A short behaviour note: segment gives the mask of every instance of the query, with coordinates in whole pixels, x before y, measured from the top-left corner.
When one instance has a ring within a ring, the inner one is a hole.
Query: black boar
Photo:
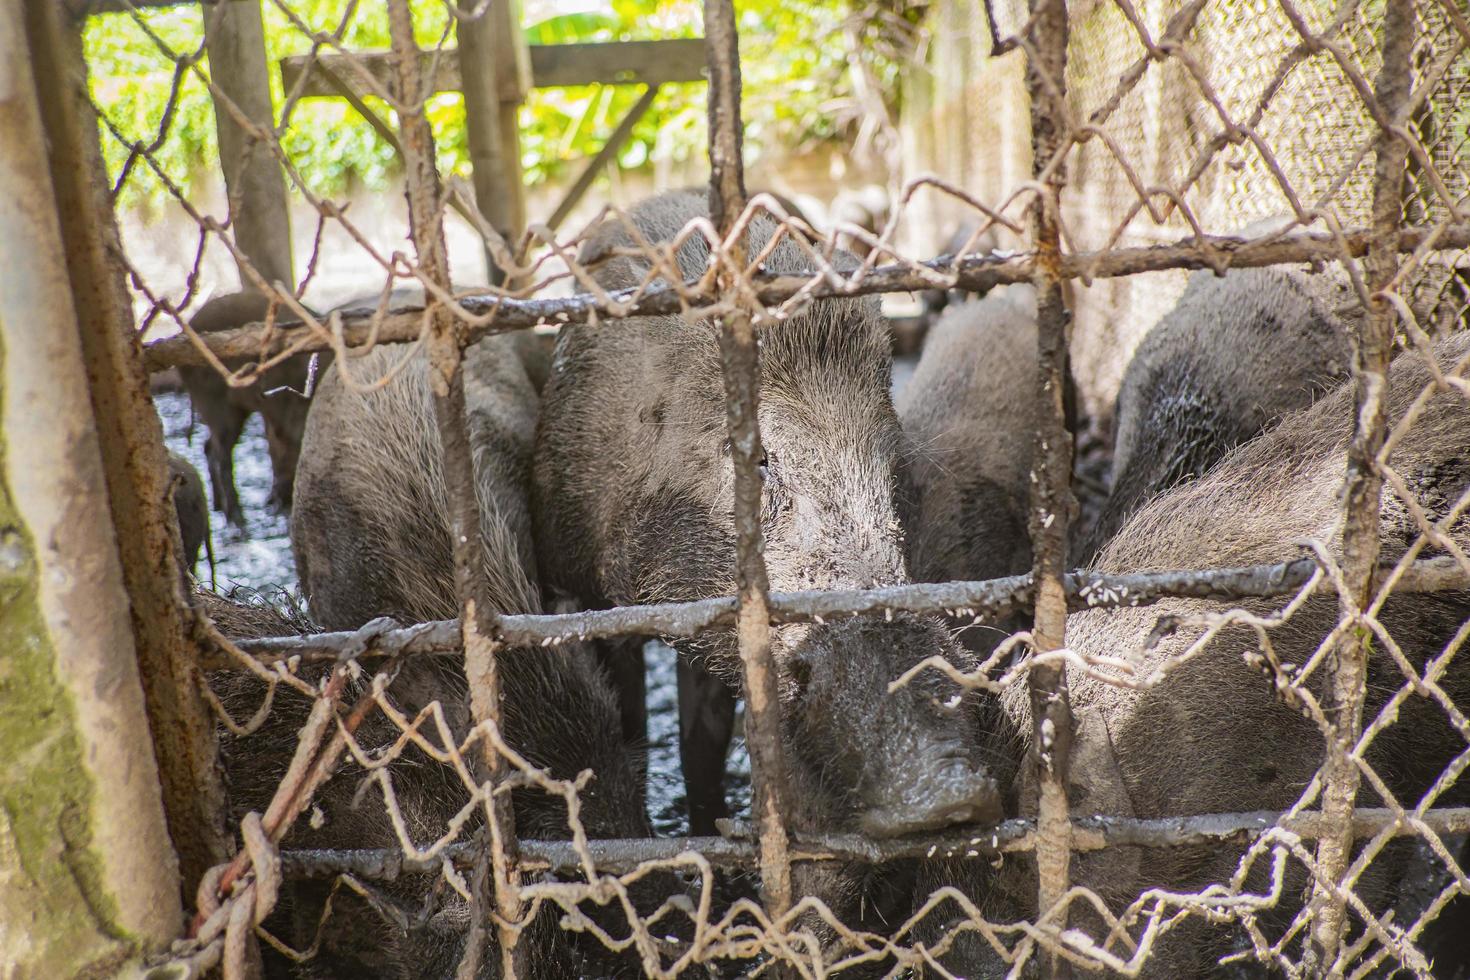
[[[1194,617],[1238,606],[1257,615],[1269,614],[1286,600],[1213,601],[1173,599],[1151,607],[1083,612],[1068,618],[1068,646],[1080,656],[1128,657],[1139,680],[1170,664],[1159,683],[1143,689],[1115,684],[1069,667],[1072,704],[1078,721],[1072,767],[1074,810],[1151,818],[1291,808],[1324,761],[1324,737],[1298,704],[1284,704],[1255,658],[1256,636],[1247,625],[1228,625],[1191,659],[1177,658],[1206,632]],[[1235,566],[1286,561],[1299,555],[1297,541],[1313,539],[1340,554],[1341,490],[1354,415],[1351,386],[1344,386],[1233,452],[1205,475],[1149,501],[1128,520],[1101,552],[1095,567],[1112,572]],[[1470,407],[1461,391],[1436,390],[1388,458],[1433,523],[1460,512],[1470,483]],[[1149,887],[1192,893],[1211,883],[1228,883],[1242,851],[1224,844],[1213,847],[1119,848],[1074,858],[1074,881],[1097,890],[1116,913]],[[1396,720],[1376,736],[1364,757],[1400,803],[1412,808],[1466,744],[1436,699],[1414,694],[1396,708]],[[1470,615],[1470,593],[1392,594],[1377,616],[1416,672],[1450,648]],[[1226,931],[1195,918],[1170,927],[1144,971],[1145,976],[1200,977],[1216,975],[1218,958],[1234,948]],[[1294,673],[1302,668],[1339,621],[1337,601],[1330,587],[1269,632],[1276,658]],[[1024,874],[1007,882],[974,877],[970,883],[999,918],[1034,916],[1034,876]],[[1395,493],[1385,486],[1380,509],[1382,560],[1397,561],[1419,537],[1420,529]],[[1432,380],[1420,356],[1404,356],[1391,366],[1387,396],[1388,417],[1397,421]],[[1368,668],[1366,718],[1370,721],[1407,679],[1381,642],[1375,640]],[[1381,854],[1355,886],[1358,895],[1381,913],[1392,899],[1392,879],[1403,852]],[[1279,909],[1255,914],[1273,937],[1299,907],[1305,877],[1296,873],[1286,884]],[[1031,733],[1029,694],[1023,685],[1006,690],[1001,701],[1017,732]],[[1452,662],[1436,683],[1461,706],[1470,695],[1470,676]],[[1434,355],[1444,370],[1470,356],[1470,333],[1440,342]],[[1460,515],[1444,534],[1461,555],[1470,544],[1470,522]],[[1463,783],[1447,788],[1437,802],[1463,805],[1468,789]],[[1361,806],[1384,806],[1366,778],[1357,799]],[[1262,889],[1269,858],[1258,861],[1245,887]],[[1182,625],[1160,638],[1154,632],[1163,615]],[[1023,810],[1035,794],[1030,779],[1020,782]],[[1074,902],[1074,921],[1098,925]],[[974,961],[954,965],[990,976]],[[1419,556],[1443,553],[1431,542]],[[1114,940],[1112,952],[1129,958]],[[1307,683],[1321,696],[1319,680]]]
[[[303,354],[289,358],[266,371],[256,383],[245,387],[233,387],[212,367],[179,367],[180,378],[196,413],[209,429],[206,451],[214,509],[223,513],[231,524],[244,528],[244,514],[234,483],[233,451],[251,414],[259,412],[263,418],[273,477],[269,503],[284,511],[290,507],[296,466],[309,403],[306,393],[311,355]],[[191,318],[191,326],[201,333],[216,332],[266,320],[271,303],[266,297],[252,290],[221,295],[206,302]],[[240,365],[226,362],[232,369]]]
[[[1350,299],[1335,278],[1279,267],[1231,270],[1223,278],[1206,269],[1194,273],[1175,307],[1146,335],[1125,371],[1115,410],[1115,442],[1112,489],[1097,524],[1080,547],[1078,557],[1088,560],[1141,504],[1161,492],[1204,473],[1234,447],[1254,437],[1288,413],[1304,407],[1346,378],[1352,362],[1347,328],[1336,310]]]
[[[729,458],[719,351],[713,326],[660,315],[599,327],[570,325],[561,332],[538,435],[533,502],[542,572],[552,587],[590,606],[699,599],[734,592],[733,469]],[[891,621],[780,626],[773,631],[789,765],[797,784],[791,817],[796,827],[856,827],[884,836],[994,816],[998,806],[994,783],[980,765],[975,718],[953,684],[931,676],[890,696],[885,685],[921,658],[942,654],[969,663],[937,619],[895,614]],[[890,397],[891,355],[883,321],[869,298],[826,301],[763,330],[760,423],[765,449],[765,554],[772,590],[856,588],[909,581],[894,491],[902,436]],[[681,731],[703,727],[717,745],[706,766],[685,766],[695,832],[707,833],[724,804],[720,784],[728,723],[684,714]],[[709,214],[702,196],[675,193],[645,201],[628,216],[648,241],[669,242],[691,220]],[[733,636],[724,633],[677,644],[681,653],[734,683],[740,662]],[[634,256],[616,256],[596,268],[601,285],[615,289],[641,282],[649,266]],[[583,248],[588,263],[634,241],[613,218]],[[763,261],[769,271],[805,275],[812,267],[797,247],[783,240]],[[696,236],[676,252],[681,276],[694,279],[707,268],[708,242]],[[774,223],[759,217],[750,224],[747,246],[753,255],[771,240]],[[708,699],[681,694],[682,706],[701,706]]]
[[[384,348],[333,366],[324,376],[306,428],[297,498],[290,525],[298,569],[313,616],[326,628],[353,629],[382,614],[407,623],[456,616],[449,508],[425,357],[417,354],[390,384],[362,393],[351,390],[341,377],[342,368],[367,381],[381,378],[405,349]],[[529,761],[567,780],[590,768],[596,777],[583,796],[582,819],[590,837],[647,837],[651,832],[643,808],[642,767],[621,741],[617,701],[585,646],[568,642],[554,648],[504,650],[500,658],[504,735]],[[509,337],[491,337],[466,350],[465,379],[468,422],[491,604],[500,612],[540,612],[526,498],[529,459],[538,401]],[[388,693],[410,714],[436,699],[444,705],[451,729],[462,738],[470,723],[465,677],[456,661],[437,658],[403,662]],[[433,839],[469,797],[450,769],[423,761],[398,776],[422,809],[414,830],[419,845]],[[517,830],[524,837],[569,837],[564,805],[545,794],[528,790],[515,795]],[[464,908],[452,924],[436,919],[446,953],[448,971],[463,944]],[[422,947],[409,945],[403,975],[443,974],[424,964]],[[376,801],[368,801],[374,810],[358,832],[382,837],[389,832]],[[617,971],[616,960],[587,969]],[[599,952],[587,937],[585,955]]]

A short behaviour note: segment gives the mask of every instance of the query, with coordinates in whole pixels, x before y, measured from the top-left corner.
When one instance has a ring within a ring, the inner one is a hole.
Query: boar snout
[[[915,759],[892,759],[885,778],[879,784],[859,822],[863,833],[876,838],[894,837],[942,828],[951,825],[977,823],[989,825],[998,822],[1001,816],[1000,794],[995,780],[973,765],[960,747],[956,746],[946,754],[943,749],[927,757]]]
[[[980,725],[975,702],[956,683],[934,672],[924,672],[890,691],[890,682],[927,657],[942,654],[962,668],[970,663],[936,620],[900,615],[891,622],[856,620],[789,633],[784,664],[794,694],[787,719],[796,728],[788,742],[810,773],[815,773],[828,799],[842,800],[842,813],[829,816],[876,836],[890,837],[962,823],[997,821],[1001,815],[998,782],[980,760]]]

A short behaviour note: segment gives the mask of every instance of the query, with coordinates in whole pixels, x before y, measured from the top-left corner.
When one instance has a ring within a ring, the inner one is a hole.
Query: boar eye
[[[769,467],[769,455],[763,452],[758,462],[758,470],[763,481],[768,481],[770,476]]]

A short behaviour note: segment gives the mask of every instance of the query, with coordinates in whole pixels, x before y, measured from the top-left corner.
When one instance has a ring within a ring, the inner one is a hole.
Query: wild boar
[[[210,536],[209,512],[202,480],[197,471],[187,460],[175,453],[169,451],[167,463],[171,478],[174,508],[180,531],[183,548],[183,557],[190,572],[196,567],[201,547],[208,545]]]
[[[179,375],[196,413],[209,430],[206,452],[214,509],[225,514],[228,522],[242,529],[246,523],[234,480],[233,451],[250,416],[258,411],[263,418],[273,477],[269,503],[285,512],[291,505],[294,476],[308,407],[307,382],[312,355],[302,353],[268,369],[256,383],[245,387],[233,387],[213,367],[179,367]],[[192,328],[202,333],[218,332],[266,320],[271,304],[267,297],[249,290],[217,296],[202,305],[190,320]],[[240,365],[226,362],[233,369]]]
[[[555,334],[549,331],[535,330],[520,330],[504,335],[522,363],[535,391],[539,394],[549,374]],[[390,312],[422,306],[425,293],[420,285],[409,285],[390,290],[385,302],[381,289],[376,291],[366,290],[354,297],[333,307],[333,311],[363,315],[379,310]],[[453,293],[461,296],[475,292],[472,287],[453,287]]]
[[[406,873],[392,880],[362,882],[369,895],[338,885],[335,878],[288,880],[268,927],[300,950],[310,947],[320,933],[320,950],[295,970],[265,947],[267,976],[452,978],[467,937],[470,908],[434,873]],[[597,779],[583,796],[582,821],[590,836],[640,836],[648,832],[638,813],[617,800],[632,789],[622,754],[597,756],[604,739],[577,737],[613,709],[612,693],[598,683],[563,685],[560,673],[596,669],[573,658],[563,665],[540,649],[507,651],[506,694],[503,704],[503,731],[508,741],[557,778],[572,779],[585,767],[596,767]],[[402,848],[374,775],[347,755],[281,844],[290,849]],[[286,771],[312,703],[291,688],[278,687],[270,716],[257,732],[241,736],[222,730],[222,755],[233,820],[237,824],[250,811],[263,813]],[[456,772],[411,745],[388,768],[398,812],[414,845],[423,849],[445,834],[450,821],[469,803],[470,794]],[[235,639],[316,633],[321,629],[285,598],[200,592],[195,601],[225,635]],[[556,928],[554,910],[536,918],[523,938],[533,976],[619,974],[630,968],[622,959]],[[456,738],[462,739],[469,724],[463,682],[446,684],[438,671],[406,671],[406,663],[386,693],[396,707],[411,717],[434,700],[440,702]],[[535,789],[513,793],[517,832],[523,839],[570,837],[563,803]],[[208,681],[235,718],[250,717],[264,692],[251,674],[219,670]],[[399,727],[375,709],[354,733],[364,752],[380,756],[402,737]],[[371,672],[349,681],[343,700],[350,704],[369,692]],[[314,684],[325,678],[327,667],[307,664],[297,673]],[[459,835],[468,841],[483,822],[476,812]],[[496,976],[498,957],[491,950],[480,976]],[[425,731],[432,742],[439,741],[431,723]]]
[[[1305,407],[1348,376],[1351,360],[1348,329],[1338,312],[1348,298],[1335,278],[1282,267],[1231,270],[1221,277],[1206,269],[1194,273],[1175,307],[1147,334],[1126,369],[1116,404],[1112,487],[1097,524],[1077,552],[1083,562],[1095,554],[1139,506],[1162,491],[1203,474],[1230,451],[1294,411]]]
[[[911,448],[907,469],[915,504],[915,514],[908,522],[913,573],[921,581],[980,580],[1027,572],[1032,564],[1027,522],[1029,479],[1036,430],[1037,336],[1034,289],[1023,284],[998,290],[986,297],[949,307],[928,334],[916,372],[895,400],[898,414]]]
[[[1286,598],[1227,602],[1172,598],[1151,607],[1081,612],[1068,618],[1067,646],[1082,657],[1128,658],[1134,681],[1159,676],[1150,687],[1109,683],[1110,667],[1068,671],[1077,731],[1072,757],[1073,810],[1149,818],[1288,809],[1297,803],[1323,762],[1326,740],[1298,697],[1283,703],[1251,627],[1229,624],[1188,660],[1180,655],[1207,634],[1199,617],[1237,607],[1262,617],[1284,606]],[[1300,554],[1298,542],[1311,538],[1340,556],[1342,528],[1340,494],[1354,417],[1352,386],[1344,386],[1232,452],[1204,475],[1143,504],[1104,548],[1095,567],[1110,572],[1225,567],[1288,561]],[[1419,557],[1470,548],[1470,524],[1461,513],[1470,482],[1470,459],[1465,452],[1470,410],[1462,391],[1435,389],[1388,458],[1432,523],[1457,515]],[[1188,894],[1231,879],[1242,851],[1238,845],[1113,849],[1073,858],[1073,881],[1096,890],[1116,913],[1151,886]],[[1396,718],[1375,737],[1364,757],[1399,803],[1412,808],[1465,747],[1464,739],[1434,698],[1413,694],[1396,708]],[[1470,592],[1392,593],[1377,617],[1415,672],[1453,648],[1470,615]],[[1159,940],[1144,976],[1211,977],[1238,935],[1195,918],[1174,925]],[[1338,601],[1329,586],[1267,632],[1284,677],[1297,677],[1339,620]],[[970,879],[999,919],[1034,917],[1034,880],[1025,861],[1006,865],[1019,875]],[[1393,490],[1385,486],[1380,509],[1382,560],[1396,562],[1420,538],[1420,526]],[[1403,356],[1392,365],[1386,394],[1388,419],[1399,421],[1433,379],[1420,356]],[[1375,640],[1369,660],[1365,719],[1370,721],[1408,681],[1384,643]],[[1354,886],[1358,896],[1381,913],[1391,899],[1397,859],[1381,854]],[[1305,880],[1297,865],[1275,910],[1256,912],[1255,919],[1273,939],[1299,908]],[[1016,732],[1031,733],[1029,693],[1022,685],[1006,690],[1001,703]],[[1450,661],[1435,682],[1459,705],[1470,695],[1470,675]],[[1439,342],[1434,357],[1445,371],[1470,356],[1470,333]],[[952,968],[988,975],[979,941]],[[1269,856],[1257,862],[1245,886],[1257,894],[1265,887]],[[1437,798],[1441,805],[1463,804],[1470,788],[1461,781]],[[1034,805],[1034,781],[1023,775],[1018,785],[1023,811]],[[1366,778],[1357,797],[1360,806],[1385,806]],[[1075,923],[1097,926],[1079,903]],[[1305,682],[1319,699],[1323,694],[1319,676]],[[1129,957],[1114,938],[1111,951]]]
[[[382,614],[406,623],[457,616],[448,499],[425,357],[418,353],[387,386],[355,392],[342,379],[342,368],[364,381],[381,378],[404,352],[384,347],[332,367],[323,378],[307,425],[291,533],[302,585],[314,617],[327,629],[353,629]],[[622,744],[617,701],[585,644],[566,643],[556,647],[505,650],[500,657],[504,737],[531,762],[566,780],[589,768],[596,777],[582,797],[582,820],[590,837],[641,837],[651,833],[644,810],[641,761]],[[466,350],[464,380],[489,601],[501,613],[540,612],[526,495],[537,398],[509,337],[490,337]],[[435,699],[444,705],[451,729],[460,738],[470,726],[466,681],[457,661],[433,657],[400,663],[389,693],[409,715]],[[424,812],[414,832],[420,845],[444,831],[444,823],[469,797],[450,769],[422,760],[398,776]],[[562,801],[527,789],[514,796],[518,833],[527,838],[569,837]],[[463,942],[464,908],[455,920],[430,923],[454,954],[442,960],[450,972]],[[422,964],[422,946],[409,945],[404,975],[443,974]],[[376,800],[368,802],[375,809],[353,833],[389,834]],[[575,943],[579,955],[601,955],[589,936]],[[603,965],[576,969],[617,971],[616,958]]]
[[[537,437],[533,499],[537,546],[545,579],[558,592],[591,607],[705,598],[734,592],[733,471],[727,441],[720,354],[712,325],[655,315],[602,326],[569,325],[561,331]],[[784,625],[773,630],[787,758],[794,782],[794,826],[859,827],[872,834],[893,835],[996,815],[996,787],[979,759],[977,721],[957,686],[932,676],[889,695],[886,684],[931,654],[970,664],[937,619],[895,614],[890,621]],[[761,330],[760,418],[763,446],[765,558],[773,591],[860,588],[910,581],[894,489],[902,437],[890,396],[891,356],[885,327],[871,299],[828,300]],[[684,767],[695,833],[708,833],[725,806],[721,786],[729,724],[712,712],[690,715],[715,698],[681,690],[681,732],[702,731],[714,747],[703,766]],[[641,282],[650,267],[638,257],[608,254],[635,241],[615,218],[595,234],[581,253],[606,289]],[[673,193],[644,201],[627,216],[650,242],[670,242],[689,221],[709,214],[700,195]],[[676,644],[682,655],[717,674],[706,682],[739,684],[739,657],[733,635],[722,633]],[[806,275],[813,268],[799,248],[783,240],[763,260],[771,272]],[[707,268],[708,242],[696,235],[676,250],[681,277],[695,278]],[[774,223],[759,217],[749,225],[747,247],[753,255],[772,239]]]

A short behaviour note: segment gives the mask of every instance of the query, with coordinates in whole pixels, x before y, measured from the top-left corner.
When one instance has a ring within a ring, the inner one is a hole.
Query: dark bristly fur
[[[948,308],[930,332],[914,375],[897,398],[898,412],[912,449],[908,467],[917,512],[909,523],[914,574],[921,581],[983,580],[1027,572],[1031,563],[1026,518],[1032,449],[1036,428],[1035,397],[1037,350],[1034,290],[1018,285]]]
[[[1112,685],[1069,667],[1072,703],[1079,722],[1072,766],[1080,812],[1115,813],[1143,818],[1290,808],[1323,762],[1325,743],[1315,724],[1274,694],[1272,682],[1242,656],[1258,645],[1250,629],[1231,626],[1196,657],[1174,668],[1159,685],[1141,691]],[[1110,572],[1245,565],[1283,561],[1298,555],[1297,541],[1314,538],[1335,552],[1340,548],[1342,483],[1353,422],[1352,390],[1345,386],[1231,453],[1207,474],[1143,505],[1103,549],[1095,567]],[[1461,392],[1437,391],[1389,457],[1433,522],[1442,519],[1470,485],[1470,408]],[[1228,882],[1239,852],[1196,848],[1114,849],[1074,859],[1074,880],[1100,892],[1116,912],[1149,886],[1194,892],[1210,882]],[[1436,702],[1414,695],[1399,708],[1396,721],[1377,736],[1365,757],[1401,804],[1412,807],[1466,744]],[[1229,608],[1214,601],[1174,599],[1148,608],[1084,612],[1069,617],[1068,646],[1082,656],[1134,656],[1137,676],[1146,677],[1201,636],[1203,628],[1186,624],[1151,647],[1145,645],[1160,616],[1188,617]],[[1470,595],[1463,593],[1393,595],[1378,616],[1416,671],[1440,654],[1470,614]],[[1225,931],[1193,919],[1168,933],[1143,974],[1152,977],[1214,976],[1217,959],[1232,947]],[[1339,620],[1337,603],[1330,588],[1269,633],[1276,654],[1284,664],[1302,666]],[[1015,877],[1007,883],[972,882],[997,915],[1010,921],[1034,915],[1033,884],[1024,862],[1011,862]],[[1387,399],[1389,420],[1399,420],[1432,378],[1419,355],[1404,355],[1391,367]],[[1392,490],[1385,488],[1381,510],[1383,559],[1400,558],[1419,531]],[[1380,643],[1375,641],[1369,667],[1366,718],[1371,719],[1406,679]],[[1404,855],[1392,848],[1378,857],[1354,888],[1379,913],[1393,897],[1393,877]],[[1259,915],[1272,938],[1298,907],[1305,881],[1298,872],[1287,881],[1280,910]],[[1006,691],[1002,702],[1020,732],[1031,732],[1029,692],[1019,685]],[[1457,704],[1470,695],[1470,676],[1453,661],[1438,683]],[[1470,353],[1470,333],[1440,342],[1435,356],[1445,368]],[[1470,522],[1461,517],[1447,531],[1460,550],[1470,547]],[[1282,604],[1280,599],[1229,603],[1263,615]],[[1464,805],[1466,790],[1458,785],[1438,799],[1442,805]],[[1252,891],[1264,887],[1268,857],[1246,883]],[[1365,779],[1359,805],[1384,805]],[[1028,780],[1021,785],[1023,809],[1034,788]],[[975,975],[1000,975],[960,960]]]
[[[1098,522],[1076,556],[1086,563],[1143,503],[1162,492],[1204,473],[1234,447],[1247,441],[1289,413],[1305,407],[1347,377],[1351,362],[1348,330],[1337,312],[1350,298],[1335,277],[1279,267],[1233,270],[1221,278],[1208,269],[1194,273],[1176,306],[1145,337],[1126,370],[1117,400],[1112,490]]]
[[[291,533],[300,576],[313,614],[325,629],[353,629],[382,614],[408,623],[457,615],[447,503],[425,357],[419,352],[388,385],[363,393],[350,390],[338,371],[344,366],[356,379],[377,380],[404,354],[404,348],[383,348],[335,366],[324,376],[307,426]],[[505,650],[500,657],[504,734],[512,746],[557,778],[570,779],[586,768],[596,774],[583,799],[582,821],[592,837],[635,837],[651,833],[642,806],[642,767],[620,740],[617,703],[585,645],[568,643],[552,648]],[[509,338],[491,336],[465,351],[466,398],[490,599],[498,612],[540,612],[526,498],[529,458],[537,410],[537,397]],[[368,912],[367,928],[344,938],[314,976],[369,960],[407,977],[451,974],[464,938],[468,910],[450,895],[445,910],[416,930],[396,931]],[[451,770],[420,756],[392,768],[400,797],[408,793],[416,844],[434,839],[469,797]],[[470,725],[465,680],[457,662],[429,657],[402,663],[388,693],[410,716],[434,699],[442,702],[452,731],[461,739]],[[556,930],[551,909],[525,938],[546,976],[565,975],[577,956],[603,957],[584,969],[615,974],[627,965],[585,937]],[[518,833],[529,838],[569,837],[561,800],[527,789],[514,795]],[[361,818],[351,825],[353,846],[396,846],[374,790],[364,798]],[[429,896],[422,879],[400,897],[416,908]],[[383,742],[397,733],[375,714]],[[492,953],[485,970],[499,969]]]
[[[695,599],[734,591],[733,471],[725,441],[724,392],[715,326],[667,316],[634,318],[612,327],[572,326],[562,330],[538,435],[533,504],[542,570],[553,587],[589,606]],[[977,723],[968,701],[934,675],[890,695],[885,686],[907,667],[932,654],[969,664],[937,620],[898,615],[890,622],[778,627],[774,633],[788,761],[795,785],[791,821],[796,827],[858,827],[889,834],[994,815],[996,800],[979,760]],[[861,587],[909,581],[894,491],[901,435],[889,394],[891,357],[887,332],[872,299],[828,300],[761,331],[760,427],[766,452],[765,553],[772,590]],[[701,196],[671,193],[642,203],[628,216],[647,240],[666,243],[707,208]],[[723,635],[680,647],[726,678],[738,679],[739,661],[733,636]],[[600,266],[597,278],[608,289],[643,280],[647,262],[619,255]],[[633,243],[620,221],[612,218],[587,245],[584,262]],[[805,274],[811,266],[800,250],[784,241],[762,260],[767,271]],[[681,276],[698,277],[707,267],[708,244],[697,234],[676,252]],[[723,743],[703,770],[685,771],[692,796],[710,795],[694,782],[723,772]],[[759,218],[751,224],[747,246],[752,257],[771,240],[773,223]],[[709,719],[684,719],[686,730]]]

